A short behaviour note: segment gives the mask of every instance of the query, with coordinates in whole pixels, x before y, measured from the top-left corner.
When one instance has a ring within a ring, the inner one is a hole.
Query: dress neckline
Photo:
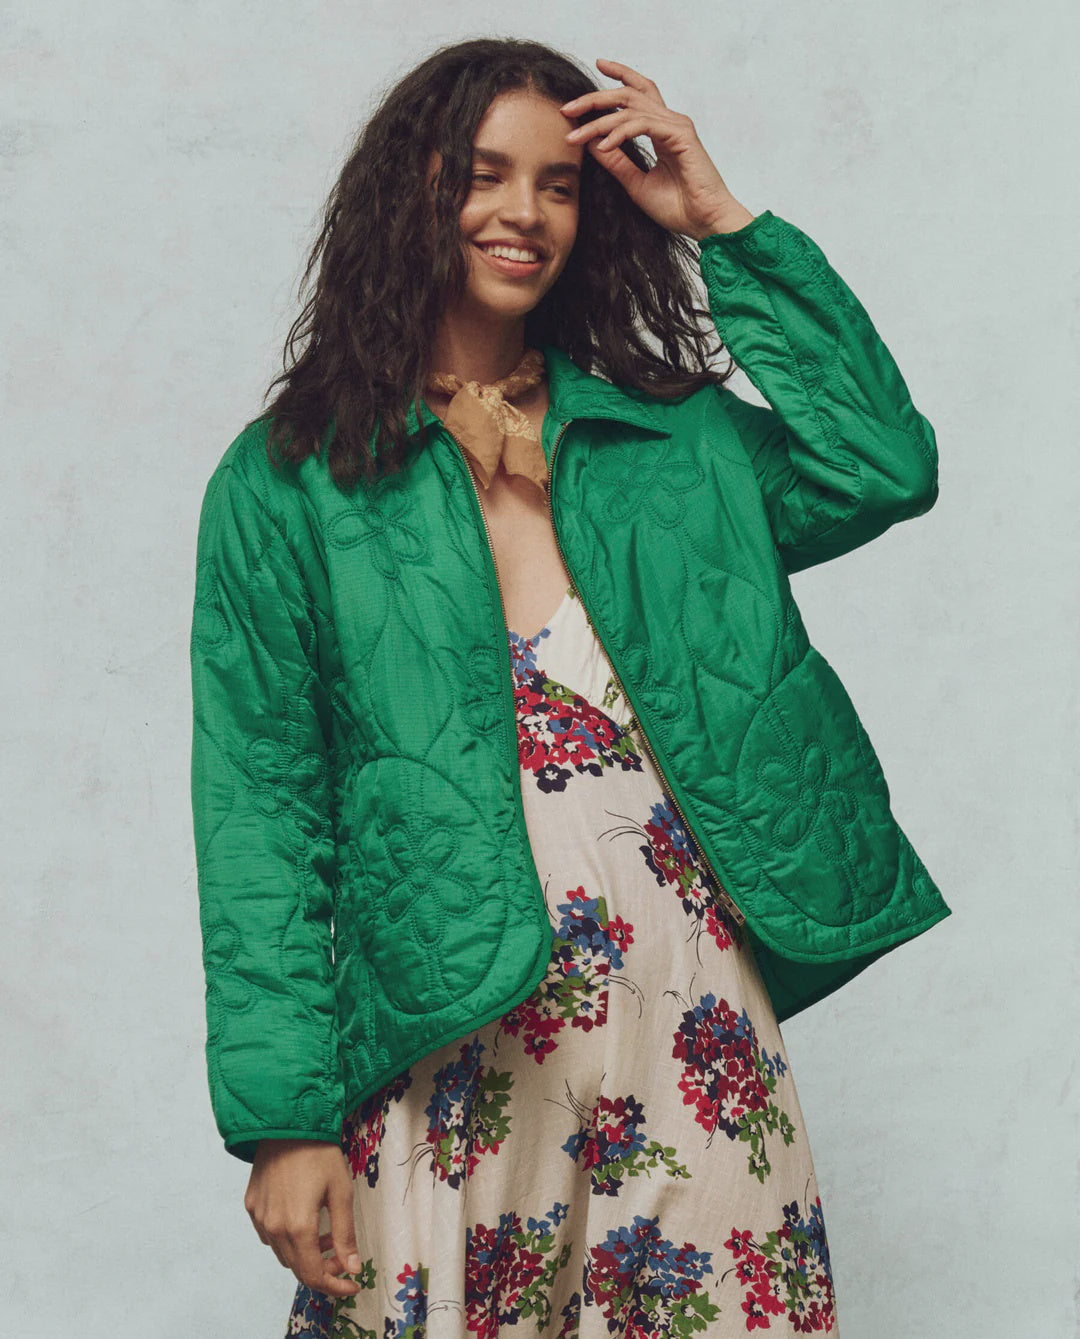
[[[527,637],[513,630],[507,624],[507,633],[511,639],[521,643],[530,644],[537,642],[541,637],[550,634],[551,630],[566,608],[571,602],[573,594],[572,587],[568,586],[559,605],[542,628],[532,635]]]

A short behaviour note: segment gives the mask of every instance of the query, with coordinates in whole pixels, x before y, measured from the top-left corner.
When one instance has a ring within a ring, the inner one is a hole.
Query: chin
[[[546,291],[516,296],[506,294],[501,301],[489,293],[475,293],[471,295],[474,308],[499,318],[510,319],[521,317],[534,310],[546,295]]]

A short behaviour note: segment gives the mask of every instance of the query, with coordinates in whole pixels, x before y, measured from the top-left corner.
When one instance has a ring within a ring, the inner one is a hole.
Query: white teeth
[[[517,261],[534,262],[539,259],[538,253],[504,246],[482,246],[482,249],[491,254]]]

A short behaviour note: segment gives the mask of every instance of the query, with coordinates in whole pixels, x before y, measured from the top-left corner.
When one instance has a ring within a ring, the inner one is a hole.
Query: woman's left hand
[[[701,143],[690,117],[667,108],[655,83],[628,66],[600,58],[595,62],[604,74],[620,79],[625,86],[598,90],[572,100],[560,108],[571,120],[592,109],[613,107],[612,114],[591,120],[568,133],[569,143],[585,143],[599,163],[617,179],[635,204],[666,229],[688,235],[698,241],[714,232],[734,231],[755,218],[731,193]],[[648,172],[642,172],[618,146],[624,140],[643,133],[651,139],[657,160]]]

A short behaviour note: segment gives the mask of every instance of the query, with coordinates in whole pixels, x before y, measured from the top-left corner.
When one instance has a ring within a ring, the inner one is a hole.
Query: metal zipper
[[[492,569],[494,573],[505,622],[505,605],[491,538],[491,533],[488,525],[481,495],[474,473],[468,463],[467,457],[460,441],[450,429],[443,424],[444,429],[458,447],[460,452],[475,493],[492,561]]]
[[[474,490],[482,523],[484,529],[501,608],[503,613],[503,623],[505,632],[505,604],[490,532],[479,487],[461,442],[444,423],[443,428],[458,448],[464,466]],[[506,656],[506,672],[503,676],[506,691],[510,697],[510,711],[512,723],[511,735],[513,746],[514,771],[520,785],[520,760],[518,754],[516,723],[516,711],[513,688],[513,668],[509,647],[509,639],[505,634],[502,639]]]
[[[521,785],[521,777],[512,661],[506,628],[504,599],[485,509],[477,481],[460,441],[444,423],[442,427],[458,448],[462,463],[472,485],[487,542],[489,556],[496,583],[503,618],[501,643],[504,666],[502,674],[504,697],[509,697],[508,708],[510,722],[511,764],[512,783],[521,823],[524,829],[526,823]],[[528,983],[524,994],[519,996],[515,1002],[519,1003],[537,987],[546,974],[548,962],[545,958],[540,964],[539,973]],[[538,871],[533,863],[543,914],[553,940],[554,932],[549,920]],[[531,851],[527,840],[526,851]]]
[[[557,547],[572,585],[584,610],[589,624],[606,653],[617,688],[632,710],[632,724],[636,723],[639,735],[654,766],[665,783],[665,792],[681,819],[685,828],[693,838],[698,851],[720,894],[722,902],[738,925],[745,926],[745,916],[720,881],[706,853],[703,845],[694,832],[672,791],[667,777],[647,737],[640,714],[636,705],[627,694],[615,666],[614,661],[597,628],[568,567],[555,524],[553,502],[553,482],[555,461],[558,447],[567,428],[572,420],[568,420],[561,428],[553,448],[549,472],[548,499],[550,520]]]

